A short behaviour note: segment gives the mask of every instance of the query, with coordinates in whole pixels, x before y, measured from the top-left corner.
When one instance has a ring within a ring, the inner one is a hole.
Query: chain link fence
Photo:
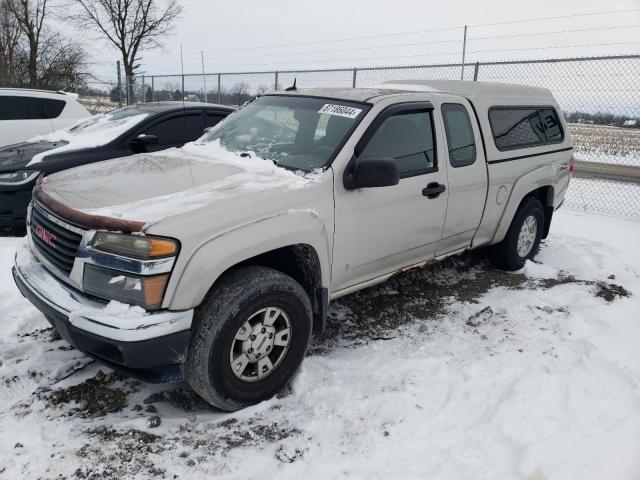
[[[486,62],[471,64],[453,64],[334,69],[147,76],[131,78],[131,103],[168,100],[204,101],[238,106],[266,91],[283,89],[296,83],[299,88],[329,87],[338,88],[372,87],[391,80],[417,80],[458,79],[521,84],[549,88],[555,96],[565,116],[575,144],[576,172],[566,197],[566,205],[575,209],[602,213],[640,220],[640,55]]]

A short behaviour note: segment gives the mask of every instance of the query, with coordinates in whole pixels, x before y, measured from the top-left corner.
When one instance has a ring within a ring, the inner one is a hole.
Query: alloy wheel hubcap
[[[521,258],[527,257],[533,248],[536,239],[538,226],[536,218],[530,214],[524,221],[519,234],[517,244],[517,252]]]
[[[243,325],[237,331],[232,344],[230,354],[230,365],[235,376],[243,381],[252,382],[263,379],[275,370],[280,365],[286,354],[291,342],[291,322],[285,311],[277,307],[269,307],[259,310],[251,315]]]

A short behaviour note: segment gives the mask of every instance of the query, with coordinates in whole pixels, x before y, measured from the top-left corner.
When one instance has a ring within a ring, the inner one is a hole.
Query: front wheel
[[[489,251],[492,262],[499,267],[509,271],[521,269],[528,259],[532,260],[538,252],[544,228],[544,209],[542,204],[536,197],[527,197],[519,208],[514,217],[507,233],[503,241],[491,247]]]
[[[312,330],[312,318],[310,301],[304,289],[292,278],[277,271],[266,267],[240,267],[224,275],[196,310],[183,368],[186,380],[197,393],[212,405],[224,410],[233,411],[272,397],[290,381],[304,358]]]

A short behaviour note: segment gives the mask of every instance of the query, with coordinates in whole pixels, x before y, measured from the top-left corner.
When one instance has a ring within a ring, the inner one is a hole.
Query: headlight
[[[93,249],[124,256],[143,260],[173,256],[177,254],[178,250],[178,242],[170,239],[162,238],[103,232],[98,232],[94,237],[91,243]]]
[[[14,186],[26,184],[36,179],[40,175],[40,171],[28,170],[21,170],[12,173],[8,173],[0,174],[0,185],[10,186]]]
[[[158,309],[161,307],[165,289],[169,278],[169,274],[165,274],[150,276],[141,276],[87,264],[84,269],[84,278],[83,283],[85,292],[100,298],[119,301],[131,305],[138,305],[150,310]]]

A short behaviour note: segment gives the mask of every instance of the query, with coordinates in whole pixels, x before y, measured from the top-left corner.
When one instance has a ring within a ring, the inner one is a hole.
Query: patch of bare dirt
[[[561,271],[557,278],[539,279],[528,278],[523,274],[506,272],[492,267],[481,254],[471,252],[460,256],[450,258],[438,263],[400,273],[384,283],[339,299],[331,304],[326,333],[314,342],[309,351],[309,355],[321,354],[333,348],[340,342],[356,345],[377,340],[388,340],[398,335],[398,328],[418,319],[435,319],[446,312],[446,307],[451,300],[477,304],[477,299],[495,286],[510,289],[549,289],[560,285],[577,284],[596,287],[593,294],[610,302],[617,298],[629,296],[629,292],[621,286],[606,282],[578,279]]]
[[[165,470],[157,466],[161,457],[170,453],[177,463],[182,462],[185,467],[194,467],[203,462],[211,463],[217,458],[224,459],[224,454],[234,449],[279,444],[274,453],[275,457],[283,463],[292,463],[303,457],[304,449],[282,444],[283,440],[300,435],[300,431],[287,425],[266,422],[260,417],[255,417],[246,421],[241,422],[234,418],[214,424],[201,424],[185,423],[176,431],[162,436],[134,429],[120,430],[105,426],[89,429],[84,432],[92,441],[86,444],[76,452],[79,457],[90,460],[82,467],[77,469],[73,477],[77,479],[108,479],[139,475],[143,478],[167,478]]]
[[[74,407],[69,410],[69,414],[86,418],[102,417],[109,413],[120,411],[128,405],[128,394],[135,392],[138,386],[138,382],[128,382],[122,386],[113,385],[123,380],[122,376],[115,372],[105,374],[100,370],[94,377],[86,380],[82,383],[65,388],[44,392],[47,403],[52,406],[74,403]]]

